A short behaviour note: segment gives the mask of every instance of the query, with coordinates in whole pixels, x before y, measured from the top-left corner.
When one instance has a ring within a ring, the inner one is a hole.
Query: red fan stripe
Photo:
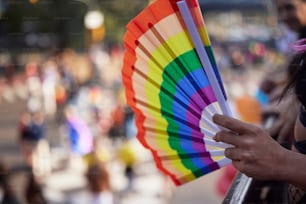
[[[176,4],[177,0],[171,0],[167,1],[163,0],[156,0],[158,1],[152,4],[127,25],[128,31],[124,37],[124,40],[126,48],[127,49],[124,61],[124,71],[130,78],[123,76],[123,82],[127,90],[126,95],[127,101],[133,109],[136,114],[137,119],[136,124],[138,131],[137,137],[141,143],[151,151],[158,168],[162,171],[170,176],[176,185],[179,185],[186,182],[184,178],[178,178],[173,174],[163,167],[162,162],[158,156],[157,152],[149,146],[145,140],[146,131],[143,126],[145,119],[146,119],[141,110],[137,108],[135,99],[134,98],[135,94],[132,83],[131,79],[134,71],[133,66],[136,62],[135,51],[134,51],[138,46],[137,40],[151,28],[151,25],[154,25],[167,16],[178,12],[178,8]],[[186,0],[191,8],[197,7],[198,5],[196,0]],[[196,23],[201,26],[202,26],[201,22],[196,20]],[[193,14],[198,13],[193,11]]]
[[[129,42],[129,43],[133,42],[134,46],[133,45],[134,50],[137,46],[136,40],[137,40],[149,30],[150,30],[152,26],[160,21],[166,17],[175,13],[177,14],[178,18],[181,22],[182,26],[185,28],[182,18],[180,16],[178,8],[176,4],[179,0],[172,0],[168,1],[164,0],[158,0],[143,11],[126,26],[128,31],[124,38],[124,42]],[[197,27],[203,27],[203,21],[201,15],[198,11],[198,5],[197,1],[193,0],[186,0],[189,6]]]
[[[125,62],[124,66],[123,82],[125,86],[126,90],[125,92],[128,103],[133,109],[136,114],[136,125],[138,130],[137,137],[140,142],[147,148],[151,151],[157,167],[162,171],[171,177],[171,178],[176,185],[180,185],[182,183],[181,182],[177,180],[176,176],[168,171],[163,167],[162,162],[159,158],[157,152],[148,145],[145,139],[146,131],[143,125],[146,119],[146,118],[140,109],[137,109],[135,97],[134,99],[135,93],[133,87],[132,82],[129,78],[124,76],[124,75],[128,74],[126,75],[132,76],[134,71],[133,64],[135,63],[136,59],[135,55],[132,54],[126,51],[124,61]]]

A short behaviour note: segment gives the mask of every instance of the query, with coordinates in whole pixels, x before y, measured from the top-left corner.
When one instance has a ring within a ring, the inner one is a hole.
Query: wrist
[[[291,159],[294,158],[294,155],[292,155],[293,151],[283,148],[281,152],[278,160],[277,161],[277,166],[276,164],[274,168],[276,169],[275,172],[276,180],[289,182],[288,181],[290,180],[290,176],[292,175],[292,168],[295,164],[294,165],[294,160]]]
[[[306,173],[304,170],[306,167],[306,156],[300,153],[299,153],[292,151],[286,149],[286,151],[283,156],[283,162],[277,167],[280,169],[279,174],[279,180],[283,181],[299,186],[300,181],[301,183],[301,178],[305,178],[306,177]]]

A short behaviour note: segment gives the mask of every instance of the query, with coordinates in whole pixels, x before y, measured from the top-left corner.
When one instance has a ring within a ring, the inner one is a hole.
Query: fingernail
[[[219,114],[214,114],[212,118],[213,120],[214,122],[217,116],[218,117],[221,115]]]

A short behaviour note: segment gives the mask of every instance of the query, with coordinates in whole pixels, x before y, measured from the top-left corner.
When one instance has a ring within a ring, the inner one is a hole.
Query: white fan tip
[[[201,128],[201,132],[206,136],[204,137],[208,137],[213,138],[215,135],[215,133],[210,131],[209,130],[205,128]]]
[[[216,156],[224,156],[224,151],[226,150],[223,149],[221,150],[212,150],[209,152],[211,156],[215,157]]]
[[[222,159],[218,161],[217,162],[220,168],[228,165],[232,163],[232,160],[229,159],[225,157],[225,158]]]
[[[228,148],[233,147],[232,145],[221,142],[217,142],[213,140],[208,138],[204,138],[203,140],[204,140],[205,145],[207,145],[215,147],[224,148],[224,149]]]

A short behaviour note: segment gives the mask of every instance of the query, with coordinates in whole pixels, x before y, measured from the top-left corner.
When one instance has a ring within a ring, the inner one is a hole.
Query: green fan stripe
[[[160,92],[160,100],[162,108],[161,109],[163,117],[168,121],[168,127],[171,127],[171,134],[168,130],[168,135],[175,137],[179,137],[179,127],[181,124],[175,121],[175,117],[173,115],[173,100],[163,100],[163,98],[173,99],[177,91],[176,87],[168,85],[170,80],[176,84],[183,78],[187,75],[194,70],[201,68],[202,66],[194,50],[190,50],[192,51],[187,52],[175,59],[164,69],[163,76],[163,82],[161,86],[161,90],[168,90],[168,93]],[[203,174],[197,170],[198,168],[192,161],[190,157],[189,159],[184,156],[182,160],[184,166],[192,171],[197,178]],[[169,137],[168,141],[171,148],[177,151],[179,156],[180,154],[184,155],[189,154],[181,146],[181,141],[177,140],[173,140]],[[196,86],[196,82],[190,80],[190,89],[192,86]],[[172,119],[169,113],[169,112],[172,113]],[[184,94],[184,90],[181,90],[183,94]],[[188,95],[186,92],[186,98]]]

